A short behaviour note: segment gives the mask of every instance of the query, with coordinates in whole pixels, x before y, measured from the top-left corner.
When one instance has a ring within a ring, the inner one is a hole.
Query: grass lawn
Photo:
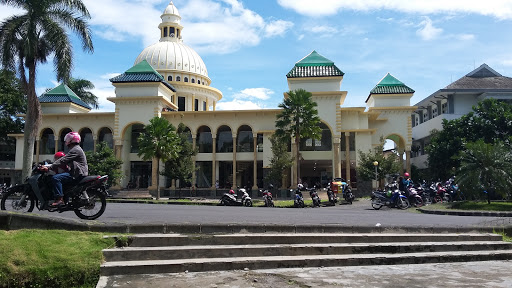
[[[0,287],[95,287],[99,278],[100,268],[103,258],[101,249],[115,246],[115,240],[111,238],[103,239],[104,233],[52,230],[20,230],[8,231],[0,230]]]
[[[458,202],[450,203],[448,204],[448,208],[460,210],[468,210],[489,211],[512,211],[512,202],[492,202],[489,204],[486,202],[477,202],[468,201],[464,202]]]

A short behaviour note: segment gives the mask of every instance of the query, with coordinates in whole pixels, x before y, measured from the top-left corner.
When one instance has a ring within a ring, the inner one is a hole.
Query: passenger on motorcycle
[[[407,198],[409,195],[408,187],[413,184],[413,183],[408,172],[404,172],[404,177],[399,177],[401,178],[399,181],[399,190],[405,192]]]
[[[74,183],[78,183],[83,178],[88,175],[88,167],[86,157],[84,152],[80,146],[81,136],[76,132],[69,132],[64,138],[65,145],[70,148],[68,154],[58,159],[50,166],[41,166],[40,171],[47,172],[50,168],[55,169],[64,163],[70,166],[70,172],[59,173],[51,177],[54,188],[55,202],[51,206],[55,207],[59,205],[65,204],[63,200],[63,184]]]
[[[58,174],[68,172],[70,171],[69,166],[65,163],[62,164],[54,168],[51,168],[51,170],[54,174]],[[56,153],[55,153],[53,161],[54,162],[61,158],[65,156],[65,153],[60,151]]]

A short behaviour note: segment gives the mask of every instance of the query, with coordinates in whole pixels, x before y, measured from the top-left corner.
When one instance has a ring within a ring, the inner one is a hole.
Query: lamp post
[[[378,177],[377,177],[378,175],[377,168],[379,164],[379,162],[378,161],[374,161],[373,164],[375,168],[375,188],[378,188]]]

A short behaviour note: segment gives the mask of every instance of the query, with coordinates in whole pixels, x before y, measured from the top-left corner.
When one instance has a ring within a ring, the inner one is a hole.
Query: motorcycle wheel
[[[442,197],[438,196],[435,196],[434,201],[436,203],[443,203],[443,201]]]
[[[399,209],[404,210],[408,208],[409,208],[410,204],[408,200],[404,198],[399,198],[397,201],[397,206]]]
[[[229,204],[229,200],[227,196],[223,196],[221,199],[219,204],[222,206],[228,206]]]
[[[270,204],[269,207],[274,207],[274,203],[273,200],[270,200],[269,203]]]
[[[353,199],[351,194],[347,194],[347,197],[346,195],[345,199],[350,205],[352,205]]]
[[[304,208],[305,206],[304,202],[302,200],[301,202],[300,200],[299,205],[300,208]]]
[[[74,212],[79,218],[89,220],[93,220],[99,218],[104,212],[106,208],[106,198],[104,188],[97,189],[93,189],[86,191],[87,195],[88,195],[89,199],[86,204],[81,207],[74,210]],[[87,201],[83,197],[83,195],[80,195],[77,200],[73,200],[78,202]]]
[[[430,196],[425,196],[424,200],[423,198],[422,201],[424,205],[428,205],[432,204],[432,200]]]
[[[245,202],[245,206],[248,207],[252,207],[253,205],[252,200],[246,200]]]
[[[35,204],[35,200],[28,194],[24,193],[24,186],[18,186],[3,192],[1,201],[0,206],[1,206],[1,210],[5,210],[15,212],[32,212],[34,208]]]
[[[379,210],[382,206],[379,201],[372,201],[372,208],[376,210]]]
[[[416,197],[415,200],[415,207],[419,207],[423,206],[423,201],[421,197]]]

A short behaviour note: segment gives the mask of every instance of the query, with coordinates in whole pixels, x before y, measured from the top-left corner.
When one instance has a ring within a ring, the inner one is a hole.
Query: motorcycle
[[[220,205],[229,206],[241,206],[252,207],[253,205],[251,197],[248,195],[247,191],[243,188],[239,188],[238,187],[236,195],[233,190],[230,190],[230,193],[226,193],[222,196],[220,201]]]
[[[371,205],[375,210],[379,210],[382,206],[386,206],[391,208],[396,207],[403,210],[407,209],[410,205],[408,200],[406,196],[402,195],[398,187],[398,184],[395,180],[393,183],[387,184],[384,191],[380,190],[372,191],[371,200],[372,201]]]
[[[409,193],[408,199],[410,204],[414,205],[415,207],[419,207],[423,206],[423,200],[421,196],[419,194],[418,189],[411,185],[408,187],[407,188]]]
[[[320,205],[321,201],[317,191],[316,192],[316,187],[307,189],[309,192],[311,198],[313,202],[313,207],[320,207]]]
[[[265,207],[274,207],[274,201],[273,203],[272,193],[268,190],[263,190],[265,191],[260,190],[263,196],[264,204]]]
[[[0,204],[1,210],[7,210],[17,212],[32,212],[35,206],[40,210],[46,210],[50,212],[58,212],[73,211],[80,219],[92,220],[96,219],[102,215],[106,208],[106,198],[108,194],[106,186],[108,175],[101,176],[97,175],[84,177],[79,183],[63,185],[64,199],[65,205],[53,206],[49,205],[49,201],[54,200],[53,186],[51,182],[51,174],[39,171],[40,165],[35,165],[32,171],[31,176],[26,179],[24,183],[7,188],[2,197]]]
[[[301,189],[297,189],[295,190],[294,203],[294,207],[297,208],[303,208],[305,207],[304,202],[303,196],[301,191],[299,190]],[[289,191],[293,192],[293,189]]]
[[[344,181],[342,181],[342,194],[346,202],[348,202],[350,205],[354,201],[355,197],[352,192],[351,189],[350,185]]]
[[[327,188],[327,194],[329,203],[334,206],[337,201],[338,201],[337,197],[334,192],[331,188],[331,184],[330,182]]]

